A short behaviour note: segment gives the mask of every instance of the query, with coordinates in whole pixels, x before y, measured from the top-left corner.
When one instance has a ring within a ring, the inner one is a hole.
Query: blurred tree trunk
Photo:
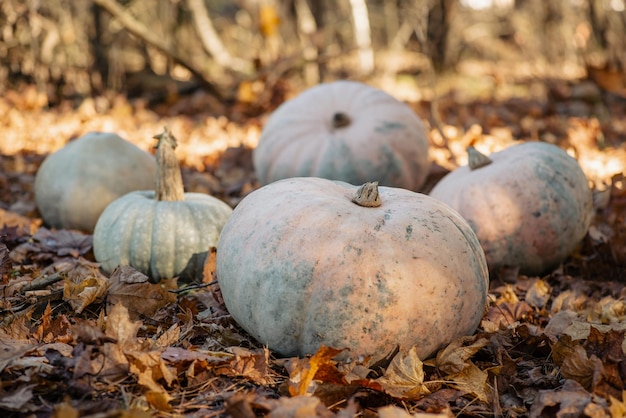
[[[427,45],[427,50],[436,71],[441,71],[447,67],[447,58],[446,54],[450,25],[453,15],[453,10],[456,0],[433,0],[428,10],[426,39]]]
[[[624,42],[623,34],[626,27],[626,12],[623,11],[619,12],[612,9],[609,2],[601,0],[588,0],[589,20],[592,30],[594,40],[598,45],[606,54],[606,67],[615,70],[626,70],[626,42]]]
[[[239,59],[232,56],[225,47],[220,38],[213,24],[204,0],[187,0],[187,5],[191,12],[194,24],[204,48],[215,60],[218,65],[232,70],[238,72],[249,72],[251,68],[250,64],[244,60]]]
[[[90,75],[90,82],[92,93],[98,94],[102,94],[106,88],[106,82],[109,76],[109,64],[106,51],[104,47],[104,33],[102,19],[102,8],[98,5],[94,3],[91,7],[93,23],[93,30],[89,32],[89,42],[93,59],[93,63],[89,69]]]
[[[219,99],[223,98],[222,94],[213,81],[198,68],[186,57],[180,51],[180,49],[169,45],[157,34],[150,30],[122,7],[116,0],[94,0],[94,2],[113,15],[126,30],[135,36],[139,38],[156,49],[164,55],[185,68],[199,81],[200,81],[205,89],[214,96]]]
[[[374,69],[374,54],[372,46],[370,23],[367,6],[365,0],[350,0],[350,3],[354,28],[354,35],[358,50],[360,72],[366,75],[372,73]]]
[[[320,69],[318,65],[319,59],[319,51],[313,39],[317,31],[317,25],[315,18],[307,0],[295,0],[294,4],[297,26],[298,35],[302,49],[302,53],[305,60],[304,69],[304,76],[305,82],[309,85],[317,84],[320,80]]]

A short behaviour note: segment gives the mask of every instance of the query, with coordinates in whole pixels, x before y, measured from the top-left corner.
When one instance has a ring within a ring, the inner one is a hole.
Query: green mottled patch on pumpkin
[[[381,125],[377,126],[374,130],[378,133],[384,134],[388,134],[395,131],[405,129],[405,125],[397,122],[383,121]]]

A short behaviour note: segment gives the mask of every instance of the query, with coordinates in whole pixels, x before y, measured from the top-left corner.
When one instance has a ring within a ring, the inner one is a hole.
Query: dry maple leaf
[[[75,312],[80,314],[85,308],[103,297],[109,288],[110,282],[97,271],[87,276],[77,277],[74,274],[74,280],[68,276],[67,280],[64,280],[63,299],[68,302]]]
[[[251,350],[241,347],[231,347],[230,350],[234,356],[229,365],[233,375],[242,376],[260,385],[268,385],[273,384],[275,376],[270,366],[270,353],[268,349],[264,347],[259,349]]]
[[[424,377],[423,364],[418,355],[416,347],[412,347],[408,352],[399,352],[393,359],[383,375],[376,380],[381,386],[385,392],[394,397],[402,399],[414,400],[422,397],[430,392],[424,383]]]
[[[106,342],[101,349],[104,354],[104,361],[101,374],[111,379],[120,378],[127,375],[130,367],[129,362],[125,354],[128,351],[139,351],[141,345],[136,336],[138,331],[143,324],[138,321],[131,321],[127,308],[122,304],[118,303],[112,307],[106,319],[105,330],[105,336],[110,341],[115,341],[114,343]]]
[[[439,351],[434,359],[427,360],[424,363],[435,367],[444,374],[450,374],[459,373],[464,369],[472,364],[469,360],[470,358],[489,343],[488,339],[483,337],[479,338],[475,336],[463,336],[455,340]]]
[[[159,283],[155,284],[150,283],[146,275],[129,266],[123,266],[115,269],[109,279],[110,285],[107,298],[108,303],[115,305],[121,303],[128,309],[131,319],[137,319],[143,317],[151,317],[160,309],[175,302],[176,300],[176,295],[169,291],[176,288],[176,279],[163,280]]]

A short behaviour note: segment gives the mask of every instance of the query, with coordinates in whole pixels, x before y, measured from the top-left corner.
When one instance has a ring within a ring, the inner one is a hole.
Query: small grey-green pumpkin
[[[114,200],[132,191],[150,188],[154,184],[156,173],[155,157],[115,134],[106,132],[91,132],[69,143],[46,158],[38,170],[35,180],[35,200],[40,213],[45,223],[51,227],[82,230],[92,232],[98,218],[106,206]]]
[[[93,245],[95,257],[105,271],[110,272],[119,265],[129,265],[148,275],[153,282],[180,275],[195,255],[202,255],[217,245],[221,230],[232,212],[231,207],[217,198],[201,193],[184,193],[180,169],[174,151],[177,140],[166,130],[157,137],[157,178],[156,191],[138,191],[130,193],[114,201],[104,210],[95,227]]]

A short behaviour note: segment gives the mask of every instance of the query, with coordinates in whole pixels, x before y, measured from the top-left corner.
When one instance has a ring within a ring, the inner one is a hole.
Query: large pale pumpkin
[[[37,172],[34,186],[36,204],[45,223],[51,227],[83,230],[88,232],[92,232],[100,214],[110,202],[131,191],[147,189],[154,185],[156,173],[156,162],[153,156],[113,133],[99,132],[92,132],[72,141],[46,158]]]
[[[167,131],[155,137],[158,141],[157,154],[158,169],[156,191],[138,191],[130,193],[112,202],[103,212],[96,225],[93,238],[94,255],[105,271],[110,272],[119,265],[129,265],[146,274],[154,283],[162,279],[176,277],[183,272],[193,258],[205,256],[209,249],[216,246],[223,226],[232,212],[230,206],[218,199],[202,193],[184,193],[180,170],[174,151],[176,139]]]
[[[360,188],[341,182],[309,177],[280,180],[256,190],[242,200],[223,229],[217,253],[217,277],[226,306],[235,320],[256,339],[284,356],[313,354],[321,345],[349,349],[352,356],[367,355],[379,360],[397,347],[403,350],[416,346],[420,357],[426,357],[456,337],[473,333],[482,317],[488,289],[488,272],[483,252],[475,235],[467,223],[448,206],[428,196],[397,188],[379,187],[370,182]]]
[[[427,134],[419,117],[405,104],[379,89],[355,81],[337,81],[318,85],[283,103],[269,118],[263,128],[259,143],[252,155],[257,178],[264,185],[283,178],[310,176],[345,181],[352,184],[361,184],[376,177],[381,185],[417,190],[423,185],[429,170]]]
[[[490,269],[495,270],[504,267],[519,267],[521,273],[533,275],[546,273],[560,264],[571,253],[584,237],[590,225],[593,211],[592,195],[585,175],[577,161],[556,145],[538,142],[527,142],[510,147],[486,157],[470,147],[469,164],[459,168],[448,174],[433,188],[430,195],[452,206],[468,221],[477,235],[485,252]]]

